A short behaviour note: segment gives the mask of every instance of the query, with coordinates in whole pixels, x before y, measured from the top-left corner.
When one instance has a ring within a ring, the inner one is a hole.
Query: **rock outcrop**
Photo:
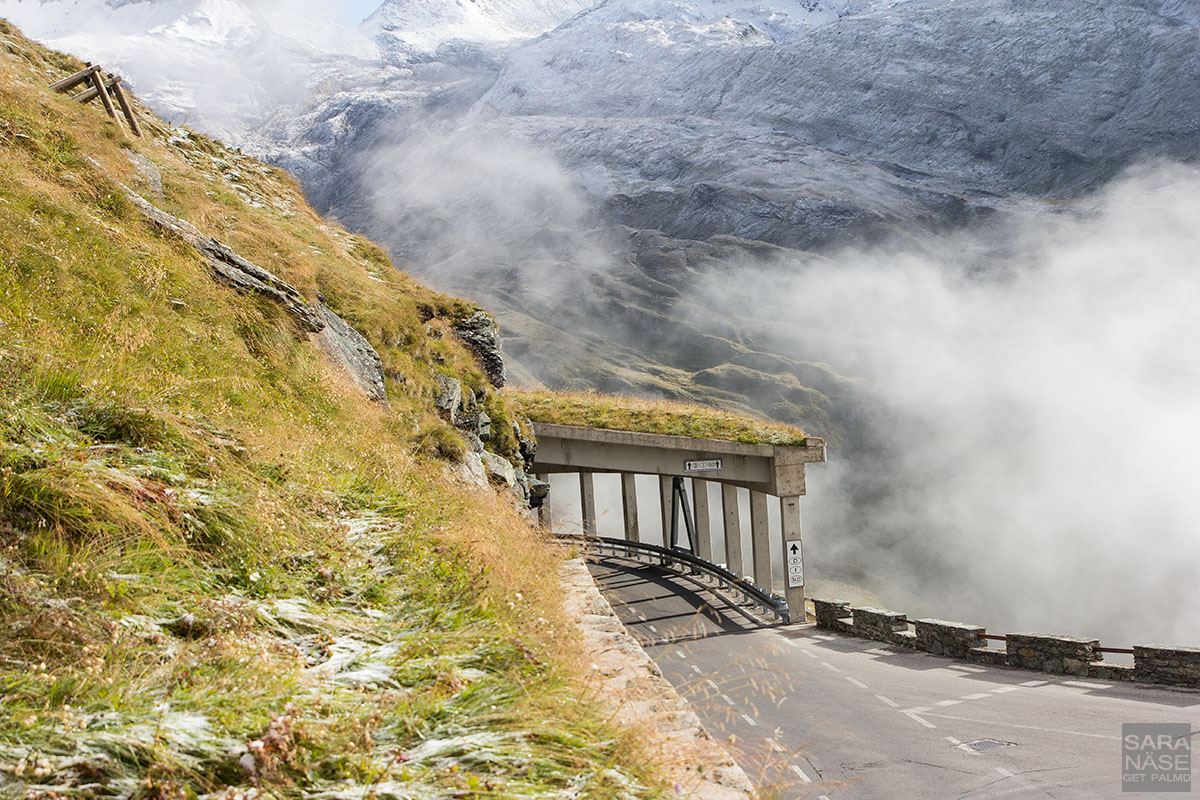
[[[317,335],[318,341],[327,354],[337,363],[344,367],[355,386],[370,399],[385,406],[389,405],[387,396],[382,362],[378,354],[366,339],[322,302],[318,301],[315,306],[318,317],[326,325]]]
[[[262,268],[236,254],[224,243],[205,235],[192,225],[156,207],[134,192],[128,191],[127,196],[143,216],[157,226],[176,235],[193,248],[204,258],[214,276],[241,292],[258,294],[275,302],[291,315],[301,329],[311,333],[321,332],[325,326],[319,315],[305,300],[298,290]]]
[[[453,329],[458,338],[470,349],[484,370],[490,382],[499,389],[508,382],[505,363],[500,351],[500,339],[498,326],[495,319],[481,309],[467,319],[454,324]]]
[[[278,304],[291,316],[302,331],[316,335],[316,341],[333,362],[344,369],[354,385],[371,400],[388,406],[382,362],[378,354],[364,337],[319,300],[311,306],[299,291],[270,272],[240,256],[225,244],[204,234],[189,223],[158,208],[127,188],[126,195],[144,217],[156,226],[179,237],[202,256],[215,277],[240,292],[264,297]]]

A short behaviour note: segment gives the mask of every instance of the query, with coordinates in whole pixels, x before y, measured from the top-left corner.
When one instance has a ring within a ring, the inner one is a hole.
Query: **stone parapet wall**
[[[1090,663],[1102,661],[1103,655],[1099,650],[1100,644],[1098,640],[1075,637],[1046,635],[1026,633],[1013,633],[1006,636],[1007,662],[1009,666],[1057,674],[1088,676]]]
[[[895,642],[896,634],[907,630],[907,622],[904,618],[904,613],[866,607],[852,609],[853,629],[856,635],[884,642]]]
[[[815,618],[819,627],[846,633],[854,633],[852,622],[848,624],[845,620],[852,619],[852,614],[849,603],[844,601],[827,601],[813,599]]]
[[[855,608],[845,601],[813,599],[817,627],[943,656],[984,664],[1114,681],[1131,681],[1200,688],[1200,648],[1172,647],[1149,645],[1134,647],[1134,665],[1105,663],[1098,639],[1030,633],[1015,633],[1004,636],[1003,649],[989,645],[985,627],[934,619],[908,620],[903,613],[870,607]]]
[[[985,628],[954,622],[932,619],[924,619],[915,621],[916,649],[936,655],[943,655],[955,658],[969,658],[971,650],[986,645],[982,637],[986,632]]]
[[[1145,682],[1188,686],[1200,688],[1200,648],[1166,647],[1156,645],[1134,646],[1135,655],[1134,679]]]

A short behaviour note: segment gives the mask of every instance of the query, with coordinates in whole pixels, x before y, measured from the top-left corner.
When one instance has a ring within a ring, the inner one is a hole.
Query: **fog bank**
[[[990,625],[996,632],[1027,630],[1101,636],[1112,646],[1150,642],[1200,644],[1200,463],[1195,452],[1200,425],[1200,171],[1161,165],[1129,174],[1084,205],[952,240],[922,255],[880,251],[838,254],[832,262],[720,277],[706,286],[707,300],[789,328],[796,356],[826,361],[862,379],[863,404],[855,411],[848,449],[831,451],[831,464],[811,469],[806,517],[811,575],[861,579],[902,611]],[[997,241],[1004,241],[1005,258],[995,256]]]

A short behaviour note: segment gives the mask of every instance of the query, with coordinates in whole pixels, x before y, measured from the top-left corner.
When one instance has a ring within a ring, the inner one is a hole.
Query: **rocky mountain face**
[[[737,263],[775,264],[792,272],[815,257],[899,237],[913,243],[1014,212],[1067,205],[1137,160],[1160,157],[1192,162],[1200,149],[1196,9],[1177,0],[903,0],[812,0],[753,4],[730,0],[498,0],[385,2],[357,31],[233,0],[137,0],[133,2],[0,0],[0,11],[56,44],[111,59],[163,110],[225,134],[298,174],[315,205],[386,241],[400,265],[492,307],[500,319],[515,380],[655,393],[750,407],[830,433],[830,399],[849,390],[833,365],[812,366],[791,339],[781,345],[752,311],[689,291],[694,284],[737,274]],[[253,82],[239,100],[210,106],[194,83],[204,64],[233,64]]]

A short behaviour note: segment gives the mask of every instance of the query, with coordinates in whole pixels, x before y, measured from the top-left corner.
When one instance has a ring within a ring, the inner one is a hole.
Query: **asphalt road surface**
[[[594,576],[620,618],[681,693],[690,700],[711,734],[725,743],[767,797],[842,800],[981,800],[985,798],[1128,798],[1140,795],[1121,791],[1121,725],[1128,722],[1190,722],[1194,741],[1200,740],[1200,692],[1088,680],[970,664],[828,632],[806,625],[766,627],[703,585],[653,566],[606,558],[591,565]]]

